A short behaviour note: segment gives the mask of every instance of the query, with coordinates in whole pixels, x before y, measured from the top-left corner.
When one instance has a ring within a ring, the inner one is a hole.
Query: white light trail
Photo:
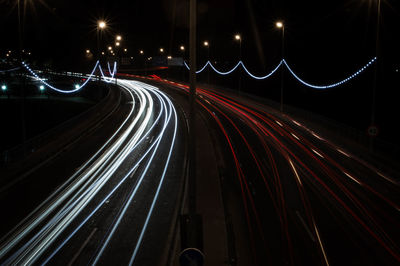
[[[161,189],[174,145],[177,127],[176,111],[168,97],[155,88],[138,82],[128,81],[121,81],[120,85],[126,89],[135,103],[133,93],[138,96],[140,108],[134,115],[135,104],[132,105],[130,113],[118,130],[124,129],[108,148],[100,154],[100,151],[85,164],[85,169],[71,177],[68,181],[33,212],[29,215],[30,219],[25,219],[21,230],[17,229],[9,240],[0,250],[0,259],[6,255],[35,229],[39,231],[7,259],[5,263],[28,264],[36,262],[59,237],[88,205],[109,180],[125,159],[130,156],[139,144],[143,145],[145,139],[164,116],[164,124],[162,129],[156,136],[155,140],[140,158],[135,165],[128,173],[111,191],[89,215],[46,260],[47,263],[111,196],[148,155],[152,153],[151,157],[148,161],[146,169],[143,173],[141,179],[136,184],[131,195],[132,200],[146,174],[147,170],[151,164],[152,160],[159,151],[158,147],[162,140],[167,127],[175,127],[172,142],[168,142],[170,146],[168,155],[161,178],[148,213],[145,224],[143,225],[139,240],[135,247],[135,253],[139,249],[141,242],[160,190]],[[155,111],[153,99],[158,99],[161,109],[156,119],[150,119]],[[38,227],[46,219],[47,221],[44,226]],[[88,162],[93,161],[95,156],[99,157],[92,163]],[[119,224],[114,224],[116,230]],[[98,257],[102,257],[99,252]],[[112,137],[116,136],[118,131]],[[106,248],[107,244],[102,247]]]

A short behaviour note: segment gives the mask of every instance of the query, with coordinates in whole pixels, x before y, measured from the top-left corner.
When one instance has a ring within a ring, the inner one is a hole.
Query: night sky
[[[270,69],[280,58],[280,31],[273,26],[277,20],[284,20],[286,33],[286,60],[299,65],[307,73],[307,66],[314,70],[316,65],[330,70],[332,65],[346,68],[347,62],[351,69],[369,60],[375,55],[376,2],[372,0],[299,1],[265,0],[251,0],[239,1],[219,0],[217,1],[198,1],[198,41],[208,40],[211,45],[211,58],[218,60],[235,60],[238,56],[238,44],[233,39],[234,33],[241,33],[242,39],[243,58],[256,72]],[[25,48],[31,49],[34,54],[55,59],[71,64],[79,59],[87,48],[96,50],[96,20],[103,18],[108,22],[109,27],[102,39],[103,46],[111,44],[115,34],[121,34],[124,38],[123,45],[136,57],[138,49],[144,49],[149,56],[157,53],[158,47],[163,47],[170,55],[179,54],[179,46],[188,44],[188,0],[131,1],[84,1],[26,0],[23,40]],[[400,10],[395,5],[397,1],[382,0],[381,44],[383,53],[394,67],[399,65],[399,40]],[[16,0],[1,0],[0,19],[2,40],[0,45],[2,53],[18,46]],[[199,63],[204,62],[204,49],[199,48]]]

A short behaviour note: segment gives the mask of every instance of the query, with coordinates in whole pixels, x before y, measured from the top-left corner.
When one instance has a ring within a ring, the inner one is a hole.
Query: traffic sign
[[[379,133],[379,129],[376,127],[378,126],[372,125],[368,127],[367,132],[370,137],[376,137]]]
[[[202,252],[199,249],[195,248],[188,248],[184,250],[183,250],[180,255],[179,257],[180,265],[183,266],[199,266],[203,265],[204,261],[204,256]]]

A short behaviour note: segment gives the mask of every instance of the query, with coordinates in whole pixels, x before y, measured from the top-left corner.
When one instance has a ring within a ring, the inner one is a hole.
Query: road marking
[[[302,125],[298,122],[294,120],[292,120],[293,123],[300,127],[302,127]]]
[[[308,234],[313,242],[317,242],[316,241],[314,237],[308,227],[304,220],[299,212],[300,211],[296,211],[296,214],[304,227],[306,230]]]
[[[298,137],[293,133],[291,133],[292,136],[298,140],[300,140],[299,137]]]
[[[282,127],[284,126],[279,122],[280,121],[275,120],[276,123]]]
[[[352,157],[350,155],[340,149],[337,149],[337,151],[344,155],[348,157]]]
[[[317,150],[312,149],[313,152],[322,158],[324,158],[323,155],[322,155],[316,151]]]
[[[377,174],[386,180],[396,185],[399,185],[399,183],[388,177],[381,173],[382,172],[376,171]]]
[[[69,263],[68,262],[68,266],[69,266],[73,265],[76,259],[78,258],[82,251],[88,243],[93,236],[94,234],[97,230],[97,228],[94,228],[91,233],[82,245],[78,251],[73,257]]]
[[[319,139],[320,140],[324,141],[325,140],[314,132],[311,132],[313,136]]]
[[[362,185],[360,182],[348,173],[344,171],[343,173],[355,182],[359,184],[360,185]]]

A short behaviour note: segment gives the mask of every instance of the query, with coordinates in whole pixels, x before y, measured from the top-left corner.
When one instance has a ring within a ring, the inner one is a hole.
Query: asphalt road
[[[174,214],[179,203],[181,186],[183,177],[186,144],[185,137],[186,127],[180,115],[167,96],[154,87],[139,82],[119,80],[118,82],[129,98],[121,104],[129,107],[119,126],[88,160],[80,167],[55,191],[12,230],[1,239],[0,262],[6,264],[129,264],[150,265],[163,264],[167,256],[173,226],[176,218]],[[47,176],[42,182],[52,177]]]
[[[224,152],[225,169],[219,169],[225,175],[224,186],[230,188],[224,196],[231,213],[240,204],[242,213],[233,220],[235,245],[237,249],[249,247],[253,265],[398,265],[400,261],[400,203],[399,176],[388,176],[384,168],[379,169],[371,162],[361,159],[353,147],[339,147],[332,141],[322,137],[316,132],[288,116],[255,101],[243,98],[231,93],[210,89],[198,89],[198,112],[207,113],[210,121],[210,130],[217,140],[218,144]],[[164,84],[171,89],[187,93],[188,86],[160,79],[156,79],[160,84]],[[240,224],[245,225],[246,236],[241,236]],[[244,265],[239,259],[230,265]]]

